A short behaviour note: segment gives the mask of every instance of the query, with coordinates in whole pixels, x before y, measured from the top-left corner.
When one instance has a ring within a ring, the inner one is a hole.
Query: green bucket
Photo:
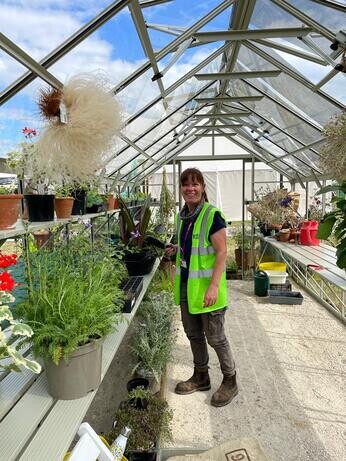
[[[267,274],[263,271],[256,271],[254,277],[254,287],[255,295],[262,297],[267,296],[269,285],[269,279]]]

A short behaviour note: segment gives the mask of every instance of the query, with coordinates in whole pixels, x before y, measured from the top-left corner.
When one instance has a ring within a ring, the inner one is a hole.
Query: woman
[[[215,406],[225,406],[238,394],[235,365],[224,330],[225,313],[227,306],[227,288],[225,274],[225,265],[227,253],[225,219],[221,211],[209,204],[207,200],[203,175],[198,169],[190,168],[181,173],[180,186],[185,205],[177,216],[177,229],[178,245],[169,245],[166,250],[166,254],[170,256],[176,253],[175,302],[181,306],[181,313],[184,330],[190,342],[194,363],[194,375],[186,381],[179,382],[174,391],[179,394],[190,394],[197,391],[205,391],[211,389],[208,367],[209,360],[207,343],[216,350],[224,378],[219,388],[212,396],[211,404]]]

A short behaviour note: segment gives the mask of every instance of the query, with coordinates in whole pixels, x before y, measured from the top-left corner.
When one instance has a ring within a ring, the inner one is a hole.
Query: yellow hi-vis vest
[[[194,224],[192,234],[192,244],[187,287],[188,306],[190,314],[197,314],[211,312],[226,307],[228,303],[227,298],[227,293],[226,274],[224,269],[222,274],[219,286],[217,299],[214,305],[207,307],[203,307],[205,294],[210,284],[216,259],[215,250],[208,240],[209,231],[213,223],[215,212],[219,212],[225,220],[224,216],[220,210],[206,202],[199,214]],[[180,305],[180,288],[181,278],[180,274],[181,270],[181,251],[180,253],[181,244],[180,239],[182,227],[182,222],[178,213],[176,221],[178,240],[178,248],[176,262],[176,268],[174,292],[175,296],[175,303]]]

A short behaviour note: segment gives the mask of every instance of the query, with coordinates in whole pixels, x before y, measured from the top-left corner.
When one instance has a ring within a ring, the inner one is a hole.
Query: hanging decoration
[[[41,114],[48,123],[47,127],[42,131],[37,143],[37,157],[39,168],[64,181],[83,183],[92,182],[95,176],[104,166],[111,154],[111,150],[122,127],[122,119],[120,106],[110,89],[108,83],[101,74],[81,74],[70,79],[62,89],[49,88],[41,89],[38,104]]]

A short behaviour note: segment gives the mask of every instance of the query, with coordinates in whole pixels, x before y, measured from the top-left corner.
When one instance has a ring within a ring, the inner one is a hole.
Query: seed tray
[[[287,280],[285,284],[270,284],[270,290],[281,291],[292,291],[292,287],[291,283]]]
[[[125,293],[125,299],[123,309],[123,313],[130,313],[132,310],[139,295],[142,290],[143,286],[143,276],[132,276],[122,282],[120,286]]]
[[[268,291],[269,299],[267,300],[271,303],[278,304],[280,304],[301,305],[304,299],[301,293],[300,292],[271,290]]]

